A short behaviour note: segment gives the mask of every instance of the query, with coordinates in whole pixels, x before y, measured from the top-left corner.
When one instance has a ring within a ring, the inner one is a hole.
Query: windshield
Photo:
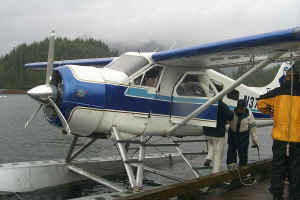
[[[125,73],[129,76],[130,76],[137,71],[149,63],[148,60],[143,57],[139,56],[127,55],[123,55],[108,65],[107,68],[115,70],[124,72]]]

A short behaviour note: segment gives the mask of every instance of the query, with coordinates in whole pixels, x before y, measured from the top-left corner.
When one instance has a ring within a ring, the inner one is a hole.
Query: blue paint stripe
[[[127,89],[125,93],[126,97],[127,96],[139,97],[147,99],[152,99],[154,98],[154,94],[147,93],[149,92],[146,89],[142,88],[130,88],[132,87],[128,88]]]
[[[141,98],[157,100],[162,101],[167,101],[171,102],[172,100],[172,98],[169,96],[159,95],[148,93],[147,89],[143,88],[128,88],[125,93],[126,96],[140,97]],[[183,97],[173,97],[173,103],[174,102],[187,103],[191,103],[202,104],[207,102],[209,100],[207,99],[201,98]]]
[[[285,30],[278,31],[239,38],[237,39],[227,40],[219,42],[205,44],[192,47],[159,52],[152,55],[152,59],[155,61],[161,61],[169,59],[184,57],[188,57],[192,56],[203,55],[211,53],[216,53],[222,51],[226,51],[237,50],[241,48],[246,48],[259,46],[266,45],[281,43],[295,41],[300,41],[300,29],[298,26],[297,28],[293,28]]]
[[[184,97],[174,97],[173,101],[176,102],[191,103],[200,104],[198,103],[202,104],[207,102],[209,100],[207,99],[196,98]]]
[[[173,110],[173,114],[177,116],[185,116],[189,114],[200,106],[208,101],[207,99],[192,98],[186,97],[174,97],[173,101],[174,103],[174,107],[180,107],[177,109]],[[146,89],[142,88],[128,88],[125,93],[126,96],[133,96],[137,98],[149,99],[154,100],[165,101],[172,102],[171,98],[172,97],[159,95],[149,94]],[[217,104],[212,105],[207,111],[203,111],[197,118],[213,119],[216,120],[215,114],[217,111],[216,106]],[[251,109],[252,112],[255,118],[266,119],[271,119],[272,117],[273,116],[263,114],[259,112],[259,111],[255,109]],[[162,107],[162,109],[155,109],[159,111],[161,112],[156,112],[156,114],[162,114],[161,110],[166,107]],[[233,106],[229,106],[229,107],[232,111],[236,108]],[[187,105],[187,103],[194,104],[201,104],[199,105]],[[154,102],[151,103],[154,104]]]
[[[256,112],[254,113],[253,111],[253,115],[255,119],[271,119],[274,118],[270,115],[267,115],[262,113]]]

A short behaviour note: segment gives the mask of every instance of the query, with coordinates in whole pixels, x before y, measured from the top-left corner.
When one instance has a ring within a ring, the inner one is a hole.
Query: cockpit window
[[[162,69],[164,69],[160,66],[155,66],[157,67],[154,67],[146,72],[142,83],[143,86],[152,87],[156,87],[158,83]]]
[[[176,91],[179,96],[189,96],[204,97],[208,96],[207,92],[205,92],[204,88],[207,87],[208,89],[208,86],[203,79],[203,75],[201,74],[189,74],[185,76],[183,80],[179,85],[176,90]]]
[[[115,70],[124,72],[125,73],[129,76],[130,76],[149,63],[148,60],[143,57],[139,56],[127,55],[123,55],[111,63],[106,66],[107,68]]]
[[[145,72],[133,80],[134,85],[138,86],[143,85],[141,86],[152,87],[156,87],[159,81],[163,67],[161,66],[156,66]]]
[[[135,79],[134,80],[134,85],[140,86],[142,78],[143,78],[143,74],[139,76]]]
[[[216,80],[212,79],[209,80],[214,84],[214,85],[218,92],[222,91],[224,87],[224,85],[220,82]]]

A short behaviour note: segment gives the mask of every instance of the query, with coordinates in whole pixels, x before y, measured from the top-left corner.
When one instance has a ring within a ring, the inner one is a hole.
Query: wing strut
[[[265,67],[269,64],[275,59],[276,59],[282,55],[286,51],[282,51],[272,54],[266,58],[266,60],[260,62],[260,63],[244,74],[239,78],[229,87],[223,90],[214,97],[209,100],[204,104],[185,117],[181,122],[173,126],[167,130],[166,131],[165,135],[167,136],[171,136],[171,135],[176,129],[185,124],[192,119],[208,108],[211,105],[215,103],[224,96],[230,92],[241,84],[252,74]]]

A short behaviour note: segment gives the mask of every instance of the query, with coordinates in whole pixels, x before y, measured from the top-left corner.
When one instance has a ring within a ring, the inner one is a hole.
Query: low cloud
[[[0,13],[1,37],[0,55],[6,53],[19,44],[42,40],[49,35],[50,31],[54,28],[58,36],[73,38],[87,35],[88,36],[103,40],[109,43],[116,42],[131,43],[129,44],[151,41],[157,41],[166,44],[173,44],[175,41],[179,46],[192,45],[213,41],[226,39],[259,33],[299,26],[299,17],[300,1],[296,0],[275,0],[271,1],[261,0],[254,1],[250,0],[213,0],[207,1],[189,0],[191,1],[155,0],[150,1],[142,0],[128,0],[124,1],[110,0],[90,0],[86,1],[74,0],[70,1],[64,0],[40,1],[36,0],[19,1],[15,0],[4,0],[1,3]]]

